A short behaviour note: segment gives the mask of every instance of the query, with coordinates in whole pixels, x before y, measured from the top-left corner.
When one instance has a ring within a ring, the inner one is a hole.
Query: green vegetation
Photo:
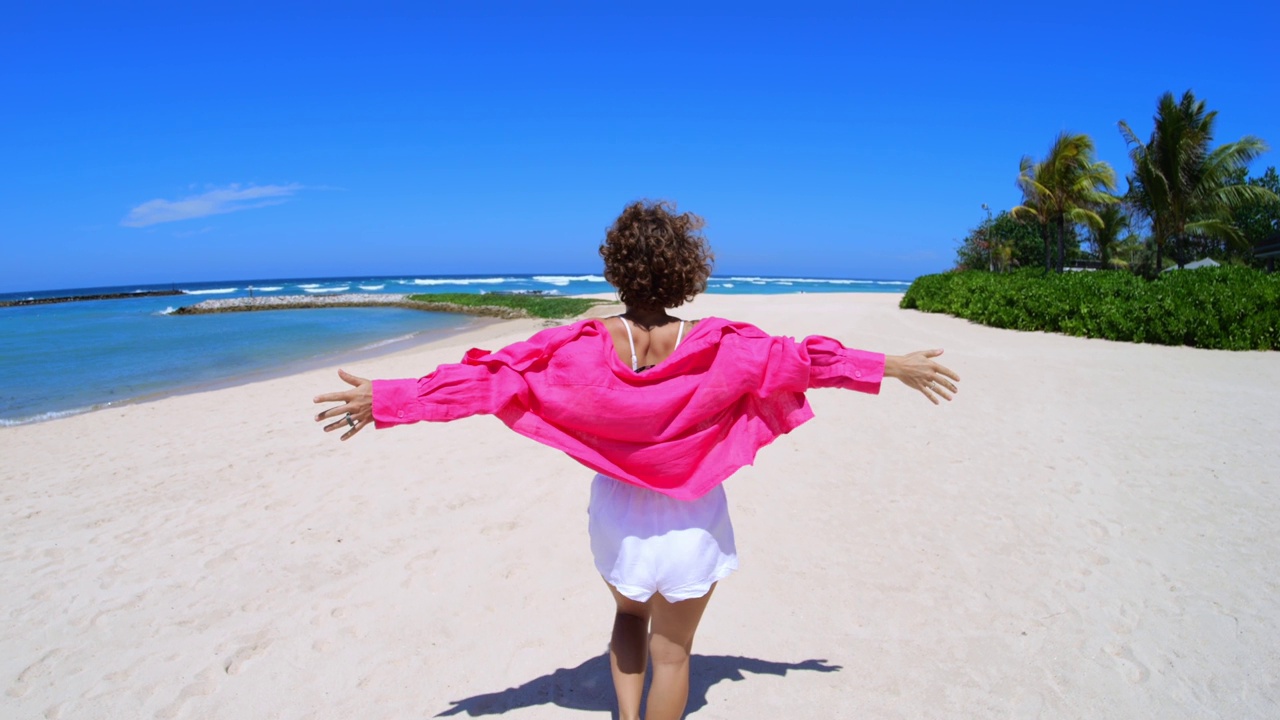
[[[1043,258],[1041,234],[1035,224],[1017,221],[1009,211],[1002,211],[993,218],[989,216],[983,223],[973,230],[957,250],[956,268],[960,270],[989,268],[1000,271],[1015,267],[1035,267]],[[1070,227],[1066,241],[1066,252],[1068,259],[1074,259],[1079,253],[1079,244]]]
[[[597,305],[610,302],[605,300],[521,294],[496,294],[437,293],[411,295],[408,299],[413,302],[437,305],[444,309],[475,309],[488,308],[503,309],[514,312],[503,313],[512,316],[526,315],[530,317],[556,319],[576,317]]]
[[[1032,220],[1040,225],[1045,251],[1045,269],[1063,270],[1065,262],[1065,250],[1068,222],[1073,226],[1101,227],[1102,223],[1097,211],[1106,205],[1115,204],[1119,200],[1108,193],[1116,188],[1115,172],[1107,163],[1094,160],[1094,142],[1088,135],[1063,132],[1058,135],[1045,158],[1039,161],[1027,156],[1022,157],[1017,184],[1023,194],[1023,203],[1010,212],[1015,218]],[[1050,227],[1056,231],[1057,263],[1053,263],[1050,252]]]
[[[1100,223],[1089,226],[1089,239],[1098,254],[1102,268],[1117,267],[1129,267],[1128,261],[1113,257],[1116,250],[1130,237],[1131,219],[1118,203],[1109,203],[1099,209],[1097,215]]]
[[[1179,99],[1169,92],[1159,98],[1150,137],[1145,143],[1124,120],[1119,123],[1133,166],[1127,176],[1128,191],[1115,196],[1115,174],[1109,166],[1094,159],[1094,143],[1088,136],[1062,132],[1041,160],[1023,156],[1015,183],[1022,193],[1022,204],[993,216],[985,204],[986,220],[968,232],[957,248],[956,272],[917,278],[902,300],[901,307],[948,313],[990,326],[1128,341],[1222,349],[1280,349],[1280,274],[1266,274],[1253,249],[1280,239],[1280,177],[1272,166],[1259,177],[1247,177],[1248,165],[1268,149],[1261,139],[1250,136],[1214,147],[1215,114],[1189,90]],[[1201,258],[1211,258],[1225,267],[1164,273],[1171,264],[1180,267]],[[1098,272],[1063,272],[1070,264]]]
[[[901,302],[901,307],[949,314],[994,327],[1064,333],[1071,335],[1134,342],[1236,350],[1280,350],[1280,275],[1242,267],[1223,267],[1171,272],[1151,281],[1127,272],[1092,272],[1046,273],[1038,269],[1026,269],[1004,274],[970,271],[924,276],[914,281]]]
[[[1126,177],[1128,188],[1123,195],[1112,194],[1116,184],[1113,169],[1093,159],[1094,143],[1087,135],[1060,133],[1043,158],[1022,157],[1015,183],[1022,192],[1021,205],[988,217],[960,241],[955,268],[1002,271],[1041,265],[1047,270],[1082,264],[1095,268],[1121,268],[1152,279],[1170,264],[1180,265],[1205,257],[1227,264],[1263,267],[1264,262],[1254,257],[1253,248],[1280,237],[1280,176],[1270,167],[1260,177],[1247,177],[1248,165],[1268,149],[1262,139],[1248,136],[1214,147],[1215,113],[1188,91],[1179,99],[1169,92],[1159,98],[1149,139],[1144,142],[1127,122],[1119,121],[1120,132],[1130,147],[1132,166]],[[1033,234],[1038,252],[1029,252]]]
[[[1232,212],[1249,202],[1276,198],[1257,185],[1231,183],[1232,178],[1268,149],[1263,141],[1250,135],[1211,150],[1217,113],[1207,111],[1203,100],[1197,101],[1192,92],[1188,90],[1178,102],[1171,93],[1165,93],[1158,101],[1154,129],[1147,143],[1143,143],[1124,120],[1120,122],[1120,130],[1129,146],[1134,167],[1129,179],[1128,203],[1151,224],[1151,238],[1156,247],[1156,266],[1160,267],[1164,248],[1171,243],[1179,268],[1192,260],[1187,253],[1192,238],[1203,238],[1241,247],[1245,236],[1232,222]]]
[[[1236,171],[1229,182],[1236,185],[1244,184],[1263,188],[1267,193],[1256,193],[1245,199],[1232,210],[1231,223],[1243,233],[1244,247],[1251,248],[1263,244],[1275,237],[1280,230],[1280,178],[1275,167],[1268,167],[1260,177],[1246,177],[1246,170],[1241,168]],[[1193,253],[1206,255],[1223,251],[1229,252],[1237,250],[1240,245],[1229,248],[1203,247],[1192,247]]]

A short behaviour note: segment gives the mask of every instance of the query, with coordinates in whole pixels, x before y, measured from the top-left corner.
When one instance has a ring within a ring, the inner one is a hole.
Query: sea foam
[[[110,407],[114,403],[103,403],[96,405],[65,410],[52,411],[22,418],[12,419],[0,418],[0,427],[11,427],[59,419]]]
[[[220,288],[196,290],[183,290],[182,294],[195,295],[222,294],[235,293],[240,288],[232,287],[229,288]]]
[[[521,278],[514,278],[495,277],[491,278],[419,278],[412,280],[412,284],[424,286],[449,285],[492,284],[500,284],[510,282],[519,282]]]
[[[596,282],[600,283],[607,282],[603,276],[593,275],[564,276],[549,275],[536,275],[531,277],[534,281],[558,286],[566,286],[572,282]]]

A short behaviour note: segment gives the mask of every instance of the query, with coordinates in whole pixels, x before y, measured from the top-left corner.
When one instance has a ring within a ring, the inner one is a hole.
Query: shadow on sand
[[[466,714],[472,717],[501,714],[514,709],[546,704],[552,704],[569,709],[610,713],[612,718],[617,718],[608,657],[608,653],[592,658],[573,668],[562,668],[518,686],[497,692],[479,695],[453,702],[453,707],[436,715],[440,717]],[[840,670],[840,666],[827,664],[825,660],[813,659],[795,663],[774,662],[737,656],[707,656],[694,654],[691,665],[690,689],[686,715],[692,714],[707,705],[706,693],[714,685],[722,681],[742,681],[745,673],[785,676],[789,670],[803,671],[832,672]]]

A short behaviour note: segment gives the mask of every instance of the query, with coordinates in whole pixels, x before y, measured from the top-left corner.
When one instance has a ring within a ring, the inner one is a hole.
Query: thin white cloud
[[[156,199],[147,201],[131,209],[120,225],[127,227],[141,227],[281,204],[304,187],[300,184],[292,183],[284,185],[241,186],[236,184],[210,190],[203,193],[175,200]]]

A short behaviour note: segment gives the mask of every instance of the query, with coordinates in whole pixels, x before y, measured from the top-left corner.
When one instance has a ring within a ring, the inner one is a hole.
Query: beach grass
[[[505,308],[522,312],[532,317],[548,319],[557,319],[570,318],[580,315],[596,305],[606,304],[610,301],[595,299],[519,294],[505,294],[434,293],[409,295],[408,300],[415,302],[459,306],[466,308]]]

